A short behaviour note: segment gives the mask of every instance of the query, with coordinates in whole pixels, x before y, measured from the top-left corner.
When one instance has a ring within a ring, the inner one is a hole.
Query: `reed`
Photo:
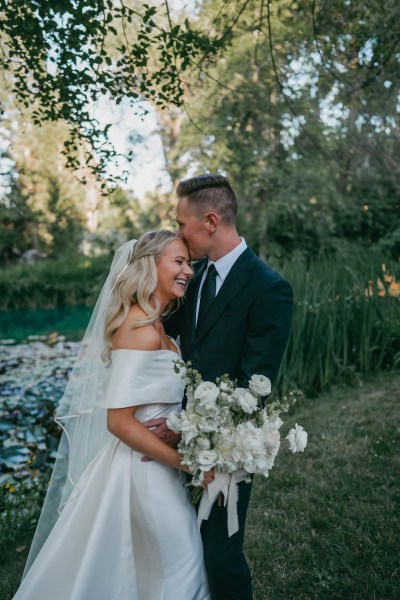
[[[400,287],[393,272],[397,271],[398,282],[399,265],[390,265],[391,274],[380,258],[372,253],[362,260],[357,256],[339,257],[335,259],[321,257],[312,261],[307,266],[303,259],[299,258],[286,262],[281,269],[293,287],[295,301],[293,324],[288,346],[278,378],[277,385],[281,391],[294,385],[298,386],[308,395],[317,393],[335,382],[347,382],[357,380],[359,374],[376,372],[383,369],[392,369],[400,363]]]

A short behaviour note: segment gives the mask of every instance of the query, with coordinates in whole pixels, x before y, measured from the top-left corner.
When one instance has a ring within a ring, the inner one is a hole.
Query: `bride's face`
[[[158,281],[155,294],[161,304],[167,304],[173,299],[183,297],[188,282],[193,273],[187,248],[181,240],[174,240],[169,244],[160,257],[157,263]]]

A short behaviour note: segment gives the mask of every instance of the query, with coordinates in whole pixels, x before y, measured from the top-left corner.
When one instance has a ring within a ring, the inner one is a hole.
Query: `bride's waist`
[[[164,404],[160,403],[155,404],[151,404],[139,406],[135,413],[135,418],[142,422],[157,418],[166,418],[170,412],[175,410],[180,412],[181,408],[181,403],[168,404]]]

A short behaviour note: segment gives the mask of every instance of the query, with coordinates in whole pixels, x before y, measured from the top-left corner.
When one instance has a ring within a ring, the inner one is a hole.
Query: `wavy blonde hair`
[[[127,267],[117,278],[113,288],[108,306],[106,311],[104,336],[105,340],[105,348],[102,354],[103,360],[109,364],[111,359],[112,339],[116,331],[124,322],[131,307],[137,303],[148,316],[132,325],[132,329],[154,323],[159,317],[160,304],[154,294],[158,282],[157,263],[161,255],[171,242],[180,238],[177,234],[167,230],[149,231],[142,235],[135,244]],[[172,300],[163,314],[168,314],[174,305],[176,300]]]

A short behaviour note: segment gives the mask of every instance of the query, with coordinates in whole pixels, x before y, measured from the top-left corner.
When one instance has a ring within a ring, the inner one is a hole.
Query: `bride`
[[[206,600],[210,598],[206,579],[201,541],[197,526],[195,512],[189,501],[183,471],[187,471],[178,452],[152,434],[142,423],[152,418],[164,417],[172,410],[179,409],[184,389],[183,379],[174,371],[174,362],[178,357],[178,347],[164,332],[161,317],[171,309],[175,300],[184,296],[186,284],[193,273],[186,247],[176,234],[162,230],[146,233],[136,242],[127,242],[117,252],[83,340],[80,352],[55,418],[63,430],[56,463],[21,585],[13,600],[167,600]],[[205,486],[214,478],[211,470],[205,477]],[[144,454],[154,460],[142,461]]]

